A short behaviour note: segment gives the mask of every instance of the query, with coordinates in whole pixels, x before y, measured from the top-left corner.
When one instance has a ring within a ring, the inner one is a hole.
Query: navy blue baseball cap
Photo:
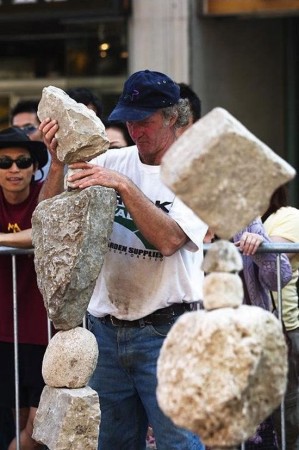
[[[163,73],[147,70],[136,72],[130,76],[124,85],[123,93],[120,97],[116,106],[108,118],[109,121],[119,121],[123,122],[130,121],[140,121],[150,116],[159,109],[175,105],[180,100],[180,88],[173,80]]]

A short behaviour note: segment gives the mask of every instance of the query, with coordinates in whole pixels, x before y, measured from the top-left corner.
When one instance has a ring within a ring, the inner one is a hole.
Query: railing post
[[[278,317],[282,324],[283,320],[282,299],[281,273],[281,253],[277,253],[276,257],[277,263],[277,290],[278,312]],[[286,440],[285,419],[285,406],[284,399],[281,403],[281,450],[286,450]]]
[[[19,397],[19,371],[18,348],[18,319],[17,296],[17,287],[16,264],[16,255],[12,254],[12,272],[13,294],[13,317],[14,339],[14,359],[15,391],[15,410],[16,432],[16,449],[20,450],[20,420]]]

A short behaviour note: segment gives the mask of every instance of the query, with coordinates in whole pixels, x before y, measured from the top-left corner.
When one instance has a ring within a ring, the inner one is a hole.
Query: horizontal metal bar
[[[299,243],[262,243],[258,248],[256,253],[299,253]],[[204,244],[204,251],[208,251],[212,244]]]
[[[263,243],[258,247],[257,253],[299,253],[299,243]],[[34,253],[34,248],[29,249],[9,247],[0,246],[0,254],[4,255],[8,254],[11,255],[26,254],[30,254]],[[203,247],[204,251],[208,251],[212,244],[204,244]]]
[[[32,254],[34,253],[34,249],[33,248],[29,249],[22,248],[8,247],[0,246],[0,254],[5,255],[7,254],[12,255],[28,254]]]

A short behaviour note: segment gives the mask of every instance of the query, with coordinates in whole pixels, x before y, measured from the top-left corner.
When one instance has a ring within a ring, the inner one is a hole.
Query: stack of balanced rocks
[[[202,268],[206,273],[203,292],[204,310],[186,313],[177,320],[164,341],[158,361],[158,381],[157,396],[161,408],[177,425],[191,430],[199,435],[205,445],[214,448],[236,448],[245,440],[254,434],[258,425],[281,403],[285,392],[287,376],[287,349],[280,321],[273,314],[258,307],[242,305],[243,297],[243,285],[238,273],[242,268],[242,260],[238,251],[229,239],[267,209],[272,192],[279,186],[295,177],[295,170],[258,139],[223,108],[215,108],[195,124],[180,137],[163,157],[161,175],[165,184],[201,218],[221,239],[212,244],[204,259]]]
[[[50,341],[44,357],[42,372],[46,384],[41,397],[34,423],[33,439],[44,444],[51,450],[97,450],[100,419],[100,407],[97,393],[87,386],[98,359],[98,347],[94,335],[82,326],[90,298],[103,263],[104,256],[108,248],[108,240],[111,232],[116,204],[116,192],[112,189],[96,186],[82,190],[68,190],[59,195],[41,202],[36,209],[32,218],[32,233],[35,250],[35,265],[38,283],[49,317],[57,332]],[[44,89],[38,111],[41,121],[47,117],[58,119],[59,124],[57,157],[66,164],[78,161],[87,161],[109,149],[109,143],[102,121],[84,105],[76,102],[59,88],[50,86]]]
[[[162,348],[158,363],[158,400],[161,408],[177,425],[191,430],[199,435],[206,446],[213,447],[236,447],[254,434],[258,426],[281,402],[286,388],[287,372],[287,349],[281,325],[273,314],[258,307],[243,305],[243,289],[242,282],[237,272],[243,268],[240,254],[233,244],[224,240],[219,240],[213,244],[204,259],[203,269],[207,274],[204,281],[203,301],[205,310],[187,313],[180,317],[170,331]]]

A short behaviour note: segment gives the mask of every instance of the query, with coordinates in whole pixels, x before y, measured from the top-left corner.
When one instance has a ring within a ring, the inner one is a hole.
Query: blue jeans
[[[158,450],[203,450],[204,446],[196,435],[184,429],[176,427],[171,420],[166,417],[158,406],[156,395],[157,380],[156,373],[156,365],[160,349],[167,334],[172,325],[155,326],[149,325],[142,328],[126,328],[116,327],[111,324],[104,324],[94,317],[88,314],[88,327],[97,339],[99,350],[98,364],[89,383],[90,387],[97,391],[100,399],[101,419],[99,442],[98,450],[144,450],[146,446],[146,434],[149,422],[153,428]]]

